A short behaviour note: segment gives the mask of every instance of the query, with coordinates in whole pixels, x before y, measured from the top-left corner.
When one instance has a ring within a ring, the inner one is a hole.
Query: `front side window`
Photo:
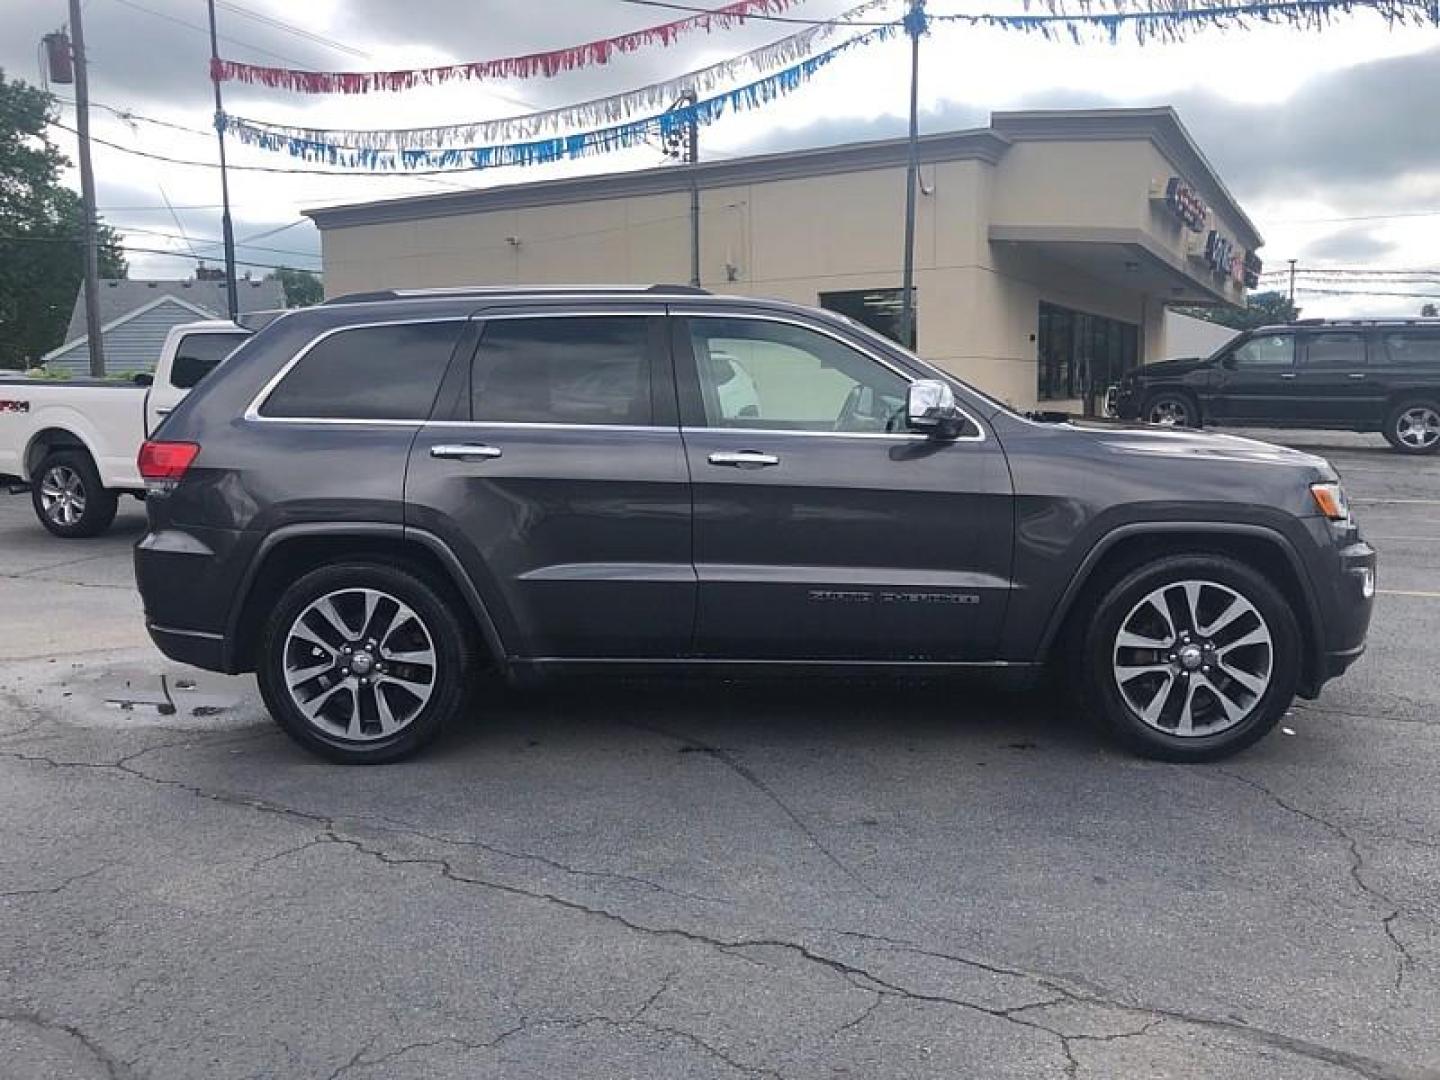
[[[244,342],[246,335],[231,333],[195,333],[182,336],[171,366],[170,383],[173,388],[185,390],[192,389],[226,357]]]
[[[463,323],[458,321],[390,324],[342,330],[319,339],[268,396],[260,411],[262,416],[272,418],[375,420],[427,420]]]
[[[652,417],[649,357],[649,319],[645,316],[559,316],[491,320],[485,327],[472,370],[472,420],[503,423],[551,423],[648,426]]]
[[[707,427],[862,433],[905,432],[908,380],[863,353],[827,335],[793,324],[738,318],[691,318],[690,335]]]
[[[1362,334],[1354,332],[1338,332],[1312,335],[1309,339],[1306,351],[1305,366],[1317,368],[1346,368],[1353,369],[1365,364],[1365,344]]]
[[[1294,337],[1289,334],[1277,334],[1252,338],[1237,349],[1231,356],[1231,366],[1243,369],[1285,368],[1294,365]]]
[[[1395,332],[1384,335],[1385,349],[1391,364],[1403,366],[1429,366],[1440,369],[1440,333]]]

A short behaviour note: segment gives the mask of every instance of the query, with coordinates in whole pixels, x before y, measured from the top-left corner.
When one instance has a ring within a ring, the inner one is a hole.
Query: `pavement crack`
[[[1402,914],[1399,906],[1391,897],[1364,880],[1365,862],[1358,840],[1346,829],[1338,823],[1287,801],[1260,781],[1223,767],[1216,767],[1215,771],[1260,793],[1282,809],[1316,825],[1328,832],[1345,846],[1349,857],[1348,873],[1357,890],[1369,900],[1387,911],[1381,918],[1381,928],[1394,953],[1396,968],[1393,984],[1395,992],[1401,989],[1407,972],[1414,964],[1414,958],[1409,949],[1394,932],[1393,922]]]
[[[110,862],[105,862],[90,869],[65,878],[57,884],[52,886],[0,891],[0,898],[6,898],[47,895],[52,896],[64,891],[77,882],[85,880],[98,874],[110,866]]]
[[[66,1035],[81,1045],[84,1049],[105,1071],[110,1080],[127,1080],[132,1074],[129,1068],[115,1057],[91,1036],[78,1026],[47,1018],[34,1011],[0,1011],[0,1020],[31,1027],[41,1031]]]

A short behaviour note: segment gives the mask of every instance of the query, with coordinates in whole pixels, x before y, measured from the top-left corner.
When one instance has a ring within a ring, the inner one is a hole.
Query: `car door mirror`
[[[910,429],[943,438],[954,438],[964,425],[964,416],[959,407],[952,388],[947,384],[938,380],[922,379],[910,384],[907,394],[907,425]]]

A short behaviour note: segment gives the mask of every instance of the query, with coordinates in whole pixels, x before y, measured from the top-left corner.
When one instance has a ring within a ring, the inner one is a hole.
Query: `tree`
[[[60,184],[60,171],[70,163],[47,138],[47,125],[58,118],[54,96],[21,81],[8,81],[0,69],[0,367],[25,367],[61,342],[83,275],[84,215],[79,195]],[[124,277],[127,269],[117,232],[103,225],[99,228],[100,277]]]
[[[287,308],[311,306],[320,303],[323,299],[323,286],[318,276],[310,271],[301,269],[279,268],[267,277],[271,280],[277,280],[281,283]]]
[[[1440,308],[1434,303],[1427,303],[1421,306],[1420,315],[1423,317],[1435,317],[1440,316]]]
[[[1283,293],[1276,290],[1250,294],[1247,307],[1240,309],[1226,306],[1177,308],[1181,313],[1239,330],[1249,329],[1261,326],[1287,323],[1297,320],[1301,310]]]

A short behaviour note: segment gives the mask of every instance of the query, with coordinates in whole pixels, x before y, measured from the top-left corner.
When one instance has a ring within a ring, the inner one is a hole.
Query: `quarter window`
[[[695,318],[690,320],[690,333],[706,423],[709,427],[836,432],[905,432],[905,411],[909,380],[830,336],[790,324],[758,320]]]
[[[246,336],[234,333],[196,333],[184,335],[181,339],[171,366],[170,383],[173,388],[187,390],[193,388],[226,357],[243,343]]]
[[[1310,337],[1306,349],[1305,366],[1317,368],[1355,368],[1365,364],[1365,351],[1364,338],[1359,332],[1317,334]]]
[[[1294,337],[1288,333],[1251,338],[1232,353],[1232,363],[1234,367],[1246,369],[1269,368],[1279,368],[1292,366],[1294,361]]]
[[[1403,366],[1429,366],[1440,369],[1440,334],[1430,333],[1397,332],[1384,335],[1384,344],[1391,364]]]
[[[644,316],[572,316],[491,320],[485,328],[472,369],[472,418],[477,421],[520,423],[558,423],[614,425],[646,425],[651,422],[648,318]]]
[[[427,420],[463,323],[456,321],[433,323],[403,323],[347,329],[320,339],[298,362],[265,401],[260,411],[264,417],[369,420]]]

